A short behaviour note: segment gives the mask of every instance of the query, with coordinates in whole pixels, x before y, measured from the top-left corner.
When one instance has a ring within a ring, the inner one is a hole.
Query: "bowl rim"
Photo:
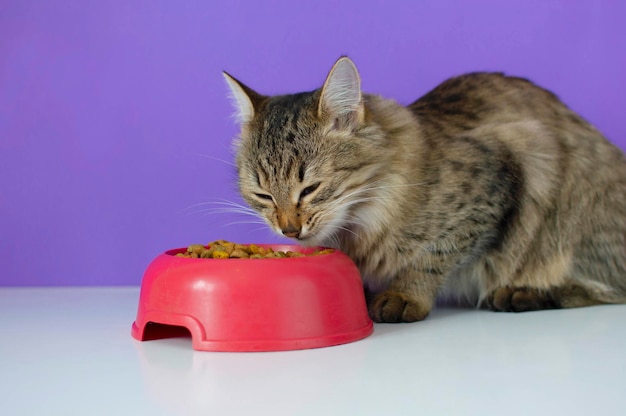
[[[274,251],[292,251],[304,254],[317,250],[332,249],[334,252],[321,254],[317,256],[285,257],[265,258],[257,258],[253,259],[245,258],[227,258],[223,259],[205,258],[196,258],[176,257],[176,254],[187,252],[187,247],[181,247],[165,250],[162,254],[170,257],[187,261],[207,261],[218,262],[227,261],[231,262],[236,261],[248,261],[252,260],[256,262],[261,261],[269,261],[273,260],[288,261],[301,260],[310,259],[308,260],[323,258],[327,256],[334,256],[338,255],[347,257],[347,255],[336,248],[323,246],[303,246],[295,244],[271,243],[265,243],[261,244],[253,243],[240,243],[243,245],[248,245],[253,244],[260,247],[267,248],[271,247]],[[208,243],[203,246],[207,247]]]

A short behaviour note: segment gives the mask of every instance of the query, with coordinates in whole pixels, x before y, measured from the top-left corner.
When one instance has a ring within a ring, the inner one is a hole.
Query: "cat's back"
[[[502,73],[473,72],[448,79],[410,105],[409,109],[417,116],[426,128],[435,123],[438,130],[442,127],[465,130],[489,123],[501,123],[530,118],[545,121],[559,117],[571,121],[578,116],[567,108],[553,93],[536,85],[527,79],[506,75]]]
[[[428,145],[432,163],[429,168],[454,182],[462,182],[470,176],[475,183],[499,181],[501,170],[508,166],[518,166],[522,189],[530,202],[537,203],[540,211],[550,212],[555,206],[563,223],[554,227],[573,232],[566,237],[573,240],[585,238],[591,241],[599,229],[614,230],[623,239],[626,223],[626,159],[623,152],[603,136],[597,129],[568,107],[553,93],[523,78],[507,76],[501,73],[472,73],[448,79],[408,107],[418,120],[424,140],[420,145]],[[500,167],[481,177],[447,168],[451,160],[462,161],[467,165]],[[490,195],[485,184],[483,193]],[[524,218],[527,223],[532,219]]]
[[[422,133],[432,146],[439,148],[446,154],[456,149],[460,154],[467,151],[464,138],[470,135],[483,144],[490,145],[505,144],[515,154],[525,153],[531,157],[561,159],[561,170],[567,165],[578,174],[593,172],[593,180],[607,176],[622,181],[626,178],[626,163],[623,153],[600,133],[595,127],[565,105],[556,95],[524,78],[509,76],[499,73],[475,72],[448,79],[407,107],[419,121]]]

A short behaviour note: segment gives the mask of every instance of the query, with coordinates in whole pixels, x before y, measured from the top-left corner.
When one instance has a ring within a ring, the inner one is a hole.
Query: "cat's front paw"
[[[490,293],[485,302],[485,306],[493,311],[514,312],[520,312],[559,308],[560,304],[553,297],[550,291],[528,287],[515,287],[507,286],[496,289]]]
[[[408,322],[413,322],[425,319],[430,313],[430,306],[424,305],[408,296],[402,293],[388,290],[376,295],[369,304],[368,308],[371,319],[375,322],[381,323],[385,322],[389,323]]]

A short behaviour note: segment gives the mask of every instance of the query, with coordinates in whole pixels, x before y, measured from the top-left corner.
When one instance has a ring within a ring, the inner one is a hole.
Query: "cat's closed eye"
[[[254,195],[260,199],[271,201],[273,201],[273,197],[270,195],[269,194],[255,193]]]
[[[312,193],[315,192],[320,185],[322,183],[318,182],[305,188],[301,191],[299,198],[301,200]]]

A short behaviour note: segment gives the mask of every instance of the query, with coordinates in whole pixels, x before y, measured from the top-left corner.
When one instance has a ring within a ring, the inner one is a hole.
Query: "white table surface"
[[[138,288],[74,288],[52,289],[0,288],[0,415],[408,415],[626,415],[626,305],[514,314],[451,308],[439,308],[424,322],[412,324],[377,324],[371,337],[346,345],[310,350],[268,353],[222,353],[193,351],[189,337],[143,342],[132,340],[129,330],[137,312]]]

